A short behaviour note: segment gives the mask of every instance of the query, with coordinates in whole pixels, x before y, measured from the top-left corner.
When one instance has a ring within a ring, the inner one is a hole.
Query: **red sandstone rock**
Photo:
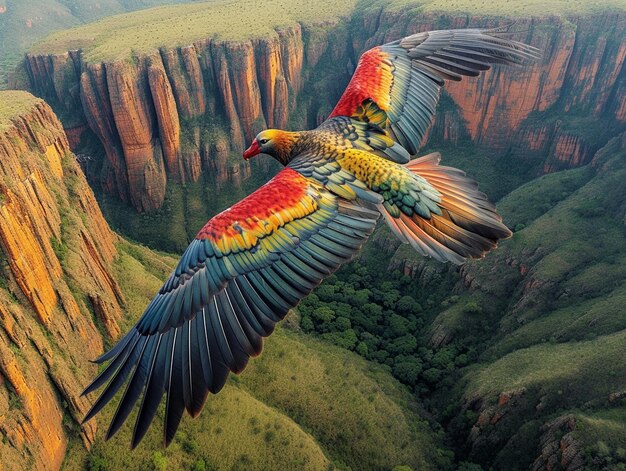
[[[148,60],[148,80],[152,98],[154,104],[158,125],[159,135],[162,146],[165,163],[168,174],[181,181],[185,182],[185,175],[182,167],[182,163],[180,153],[180,130],[179,117],[172,89],[161,60],[160,56],[151,56]]]
[[[435,14],[409,15],[402,11],[371,11],[350,29],[339,23],[309,25],[302,27],[297,24],[279,29],[275,35],[250,41],[226,42],[208,39],[183,47],[167,48],[146,57],[134,58],[136,65],[121,63],[85,63],[79,51],[56,55],[28,56],[26,62],[31,88],[51,102],[65,116],[75,116],[75,122],[65,124],[75,130],[86,122],[105,146],[106,157],[101,176],[104,188],[143,211],[159,208],[164,198],[167,175],[178,181],[195,181],[203,171],[210,171],[203,163],[215,137],[202,133],[197,139],[195,130],[207,125],[226,126],[228,153],[239,153],[260,128],[267,126],[287,127],[301,89],[310,92],[299,104],[298,125],[313,126],[326,116],[348,80],[358,54],[367,48],[415,32],[438,28],[443,23],[452,28],[473,26],[492,27],[507,23],[504,19]],[[466,136],[496,153],[515,149],[515,158],[525,158],[525,154],[545,156],[544,173],[587,163],[595,150],[582,136],[561,134],[557,124],[527,122],[527,117],[557,105],[569,110],[600,116],[609,115],[626,123],[626,79],[622,71],[626,58],[626,24],[623,13],[608,13],[562,21],[554,18],[540,27],[533,20],[520,20],[515,24],[516,38],[543,49],[543,58],[538,64],[525,68],[496,68],[480,77],[446,85],[456,110],[442,110],[429,137],[458,144]],[[306,78],[317,66],[332,75],[324,95],[310,93],[316,84]],[[328,64],[346,64],[344,68],[328,70]],[[237,171],[250,167],[240,164]],[[230,177],[223,173],[217,179]]]
[[[148,79],[144,64],[136,65],[120,61],[106,66],[106,76],[111,108],[124,154],[131,203],[140,211],[149,211],[160,207],[164,199],[166,179],[162,149],[156,133],[157,127],[154,105],[148,84]]]

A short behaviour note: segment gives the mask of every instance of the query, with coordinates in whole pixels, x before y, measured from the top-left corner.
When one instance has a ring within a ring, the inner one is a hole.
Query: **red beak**
[[[255,139],[249,148],[244,151],[243,156],[243,157],[246,161],[260,153],[260,146],[256,139]]]

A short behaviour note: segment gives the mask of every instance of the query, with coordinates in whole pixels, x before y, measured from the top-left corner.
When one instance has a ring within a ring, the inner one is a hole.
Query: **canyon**
[[[265,160],[242,162],[241,150],[264,127],[302,129],[322,122],[340,97],[362,50],[422,30],[475,26],[494,27],[510,23],[505,17],[388,8],[375,1],[346,19],[286,24],[267,36],[238,40],[210,37],[110,61],[90,59],[88,44],[65,52],[29,52],[12,86],[27,89],[46,100],[59,117],[40,99],[0,130],[0,245],[5,284],[0,285],[0,381],[1,455],[21,464],[49,462],[56,468],[72,440],[102,450],[94,424],[76,425],[88,406],[79,389],[96,370],[87,362],[129,326],[122,316],[142,304],[127,295],[118,262],[128,256],[122,239],[109,229],[82,171],[92,186],[110,225],[151,246],[179,252],[204,221],[266,180],[277,167]],[[476,78],[447,84],[424,150],[441,149],[447,161],[475,176],[489,197],[502,198],[498,206],[516,236],[487,257],[458,269],[423,259],[378,230],[368,247],[386,257],[389,272],[398,271],[425,294],[419,300],[433,315],[415,335],[435,354],[451,349],[479,351],[472,363],[449,374],[454,383],[434,386],[427,402],[459,458],[504,469],[513,462],[537,469],[580,469],[597,445],[594,436],[619,449],[598,423],[619,431],[625,372],[620,365],[607,372],[605,364],[623,365],[624,242],[624,159],[626,155],[626,12],[612,11],[603,13],[516,18],[513,37],[542,49],[542,60],[527,68],[496,68]],[[285,384],[265,392],[269,406],[282,410],[295,406],[289,399],[271,402]],[[327,464],[326,429],[321,426],[314,437],[326,447],[310,454]],[[151,252],[143,257],[163,278],[169,265]],[[421,469],[426,452],[404,459]],[[267,371],[252,368],[251,377],[264,384]],[[317,422],[298,410],[307,431]],[[425,387],[422,376],[414,387]],[[279,354],[273,368],[284,361]]]
[[[168,184],[195,183],[204,175],[219,187],[239,186],[252,172],[268,174],[265,162],[257,170],[239,159],[240,152],[259,130],[268,127],[300,129],[314,126],[324,119],[347,83],[361,51],[412,33],[444,27],[497,27],[510,20],[459,14],[428,13],[417,15],[380,6],[355,15],[349,20],[328,21],[321,24],[302,22],[276,29],[271,36],[242,40],[202,39],[186,46],[166,47],[125,60],[89,61],[81,49],[56,54],[28,53],[23,65],[25,73],[14,86],[26,88],[48,101],[60,117],[76,149],[82,140],[97,139],[105,150],[89,176],[110,194],[142,211],[150,212],[162,207]],[[521,161],[532,176],[587,164],[595,152],[626,126],[625,13],[609,12],[589,16],[516,18],[513,37],[539,48],[543,55],[539,62],[526,68],[498,68],[460,83],[447,83],[446,94],[426,145],[430,147],[446,141],[455,145],[474,145],[484,149],[492,161],[503,158]]]
[[[399,270],[427,293],[442,291],[440,308],[423,333],[425,341],[439,352],[460,345],[482,345],[479,367],[471,366],[455,379],[454,390],[434,393],[439,410],[445,409],[451,395],[459,407],[448,423],[450,436],[454,436],[462,417],[469,417],[469,424],[458,437],[457,447],[473,462],[504,469],[514,462],[521,469],[600,469],[604,459],[593,448],[612,434],[594,435],[596,420],[605,420],[604,425],[621,428],[625,370],[621,359],[625,345],[623,308],[626,279],[621,267],[625,252],[624,221],[626,206],[622,182],[626,174],[626,132],[612,139],[594,154],[589,165],[545,175],[517,188],[500,200],[498,206],[504,219],[516,230],[513,237],[484,259],[467,263],[458,270],[423,259],[381,237],[374,242],[391,260],[390,269]]]

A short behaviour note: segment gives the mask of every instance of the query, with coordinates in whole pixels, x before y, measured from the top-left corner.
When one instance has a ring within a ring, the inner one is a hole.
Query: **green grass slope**
[[[0,100],[0,131],[12,124],[12,119],[17,118],[25,112],[32,109],[35,103],[42,101],[27,92],[21,91],[6,91],[2,93],[2,100]]]
[[[395,465],[406,464],[417,470],[436,468],[446,461],[429,432],[427,424],[415,416],[415,403],[408,390],[400,389],[387,372],[340,348],[300,335],[294,335],[284,330],[268,340],[265,353],[240,379],[243,386],[265,402],[285,411],[318,439],[333,460],[354,469],[390,469]]]
[[[623,182],[626,175],[626,153],[623,136],[614,139],[596,155],[594,168],[583,168],[546,176],[516,190],[501,202],[500,207],[513,226],[520,228],[511,241],[505,243],[498,258],[509,256],[520,259],[526,255],[530,279],[535,281],[534,299],[526,301],[523,285],[515,293],[518,306],[509,305],[510,316],[505,316],[501,321],[502,328],[511,332],[528,329],[536,322],[542,325],[533,336],[537,341],[553,338],[557,341],[580,340],[626,328],[626,320],[618,308],[623,305],[626,282],[626,245],[624,216],[626,212],[626,192]],[[559,319],[559,325],[546,323],[552,315]],[[537,215],[534,208],[543,208],[543,214]],[[506,341],[510,342],[513,335],[508,335]],[[536,251],[533,255],[527,256],[530,250]],[[517,308],[523,305],[524,312]]]
[[[285,329],[280,329],[268,339],[262,357],[253,360],[241,376],[232,376],[224,390],[218,395],[209,397],[205,409],[197,419],[185,418],[173,443],[168,449],[161,449],[163,407],[144,441],[132,454],[129,449],[131,426],[127,424],[110,442],[104,443],[101,437],[115,409],[114,405],[107,407],[99,421],[98,439],[89,454],[76,440],[67,456],[64,469],[78,469],[167,468],[172,469],[258,469],[310,470],[343,469],[390,469],[397,465],[407,465],[414,469],[435,469],[446,461],[438,440],[417,412],[409,392],[384,371],[349,352]],[[140,246],[123,241],[118,246],[119,256],[116,262],[116,275],[124,291],[129,314],[124,328],[130,327],[161,283],[175,261],[169,255],[156,253]]]
[[[558,403],[560,407],[590,406],[590,401],[597,401],[597,404],[605,404],[610,393],[621,391],[626,385],[626,364],[623,360],[626,346],[626,329],[614,334],[610,334],[588,341],[552,344],[548,343],[516,350],[485,366],[473,369],[467,376],[469,382],[465,389],[466,398],[476,395],[489,397],[505,391],[536,388],[541,390],[543,401],[551,399]],[[562,398],[551,397],[558,395]]]
[[[626,138],[622,134],[598,152],[590,166],[544,176],[516,189],[500,202],[499,208],[507,222],[517,230],[512,238],[484,260],[468,263],[461,274],[472,287],[472,291],[463,290],[453,306],[443,310],[432,323],[447,331],[450,346],[470,345],[482,351],[477,363],[457,372],[457,387],[452,395],[440,390],[435,393],[440,408],[449,400],[448,430],[454,435],[462,427],[478,426],[473,433],[473,447],[467,451],[469,457],[485,464],[518,462],[517,470],[529,466],[539,449],[542,426],[559,416],[571,413],[577,425],[572,433],[584,462],[593,469],[601,469],[600,463],[626,463],[623,444],[617,445],[623,434],[623,424],[618,423],[625,405],[620,394],[626,390],[626,207]],[[465,426],[455,413],[454,403],[470,410]],[[502,399],[502,393],[516,400]]]

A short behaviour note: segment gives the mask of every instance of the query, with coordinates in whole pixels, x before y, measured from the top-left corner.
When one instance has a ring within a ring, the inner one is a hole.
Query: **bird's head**
[[[295,133],[274,129],[268,129],[259,133],[248,148],[244,151],[243,156],[246,161],[261,153],[269,155],[273,157],[284,165],[288,164],[291,159],[292,149],[297,138]]]

